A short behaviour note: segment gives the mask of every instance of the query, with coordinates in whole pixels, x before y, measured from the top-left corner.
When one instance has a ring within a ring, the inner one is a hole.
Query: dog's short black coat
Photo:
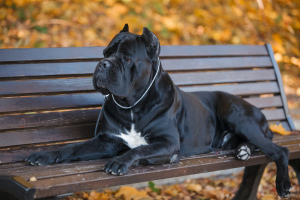
[[[33,165],[43,165],[80,160],[86,160],[104,158],[111,158],[105,166],[103,170],[114,175],[120,175],[125,174],[130,166],[141,164],[159,164],[177,162],[181,156],[186,156],[205,153],[218,148],[229,149],[237,149],[237,159],[247,160],[252,152],[256,147],[277,163],[277,191],[280,196],[288,196],[291,186],[288,174],[288,150],[271,142],[273,134],[270,130],[266,119],[260,110],[238,97],[222,92],[207,92],[187,93],[182,91],[174,84],[169,76],[163,69],[159,60],[160,46],[158,38],[145,27],[142,36],[130,33],[126,24],[122,31],[116,35],[104,51],[104,57],[96,67],[93,78],[93,82],[95,89],[105,95],[109,95],[103,110],[103,119],[97,136],[85,142],[68,145],[57,150],[46,152],[39,152],[30,156],[26,161]],[[122,108],[117,104],[127,107],[138,103],[130,109]]]

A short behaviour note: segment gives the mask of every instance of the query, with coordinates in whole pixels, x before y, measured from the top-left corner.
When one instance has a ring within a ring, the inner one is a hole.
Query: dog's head
[[[104,57],[96,67],[93,77],[94,89],[105,95],[112,94],[121,99],[127,97],[129,95],[133,96],[146,88],[158,68],[153,63],[157,63],[160,50],[160,46],[158,38],[149,30],[146,28],[143,29],[143,34],[141,35],[134,34],[129,32],[127,23],[122,30],[117,34],[103,51]]]

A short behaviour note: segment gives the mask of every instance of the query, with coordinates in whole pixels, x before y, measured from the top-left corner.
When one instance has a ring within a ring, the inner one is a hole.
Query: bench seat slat
[[[286,118],[285,115],[285,114],[283,109],[274,109],[270,110],[262,110],[263,113],[266,117],[268,121],[283,120]]]
[[[223,58],[224,57],[218,58],[201,58],[179,59],[171,59],[165,60],[161,59],[162,65],[165,71],[171,71],[200,70],[210,70],[223,69],[240,68],[238,69],[245,68],[252,68],[271,67],[272,65],[270,58],[266,56],[262,56],[264,57],[237,57],[227,58],[229,57]]]
[[[170,75],[172,79],[176,85],[187,85],[206,84],[225,83],[246,82],[259,81],[276,80],[274,70],[270,69],[266,69],[264,70],[259,70],[259,72],[256,70],[246,70],[228,71],[206,72],[193,72],[189,73],[171,74]]]
[[[0,116],[0,122],[1,126],[0,130],[7,130],[18,129],[29,128],[49,126],[58,126],[76,124],[81,124],[97,122],[96,121],[99,113],[99,109],[93,109],[89,110],[80,110],[60,112],[40,113],[34,114],[30,114],[10,115]],[[277,109],[276,113],[271,110],[264,111],[266,114],[268,120],[278,120],[286,118],[282,109]]]
[[[48,110],[72,108],[95,107],[95,106],[100,107],[103,102],[103,95],[99,93],[86,93],[82,94],[74,94],[62,95],[48,96],[26,97],[0,98],[0,112],[13,112]]]
[[[0,123],[1,125],[0,130],[20,129],[40,127],[53,126],[75,125],[82,124],[95,123],[99,114],[100,109],[93,109],[91,110],[80,110],[60,112],[41,113],[35,114],[28,114],[12,115],[0,116]]]
[[[103,51],[105,47],[69,47],[67,48],[43,48],[43,52],[39,48],[21,49],[0,49],[0,62],[19,61],[40,61],[59,60],[92,59],[98,59],[103,57]],[[183,46],[162,46],[160,56],[163,57],[194,56],[237,56],[250,55],[268,55],[267,48],[263,45],[220,45],[190,46]]]
[[[27,77],[34,76],[32,77],[45,76],[59,76],[74,75],[79,76],[88,75],[92,76],[92,74],[94,70],[98,63],[99,62],[72,62],[70,63],[49,63],[27,64],[12,64],[0,65],[0,78]]]
[[[9,95],[41,94],[46,93],[54,93],[77,92],[95,92],[92,83],[92,78],[69,78],[67,79],[58,79],[36,80],[12,81],[6,81],[0,82],[0,95],[4,96]],[[250,81],[256,81],[259,79],[264,79],[263,77],[252,75],[256,72],[251,72],[248,77],[247,74],[243,74],[244,80],[239,77],[244,73],[234,72],[228,72],[228,75],[224,72],[208,72],[204,73],[199,73],[198,78],[191,75],[191,81],[184,79],[187,84],[195,84],[195,85],[199,83],[204,84],[208,84],[232,82],[244,82],[245,80]],[[183,83],[182,78],[178,77],[179,75],[171,75],[175,77],[174,84]],[[191,91],[203,91],[208,87],[202,86],[200,87],[194,87]],[[275,78],[272,71],[271,75],[266,75],[266,79],[270,80],[274,80]],[[237,74],[240,74],[240,76],[233,76]],[[265,70],[262,70],[262,73],[265,73]],[[220,73],[220,76],[216,75]],[[220,81],[216,80],[220,78]]]
[[[40,172],[39,167],[33,167],[29,165],[12,165],[8,168],[1,168],[1,164],[0,167],[1,173],[4,174],[9,175],[13,173],[17,176],[20,176],[27,180],[34,176],[38,179],[43,179],[52,177],[56,177],[81,173],[81,174],[90,172],[101,171],[100,168],[102,166],[107,162],[107,159],[102,159],[100,160],[80,161],[75,164],[71,162],[72,163],[57,164],[49,165],[42,168],[46,169],[41,171]],[[276,134],[274,139],[278,142],[275,143],[286,146],[290,146],[297,145],[300,141],[300,137],[296,135],[287,136],[281,137],[281,135]],[[188,157],[182,157],[180,161],[183,161],[204,158],[209,158],[216,157],[216,152],[215,151],[204,154],[196,155]],[[234,151],[235,150],[219,150],[217,155],[222,156],[227,155],[232,156]]]
[[[236,95],[247,95],[264,94],[279,93],[279,88],[277,83],[275,82],[259,82],[257,83],[246,83],[236,84],[216,85],[195,86],[194,87],[190,86],[186,87],[181,87],[182,90],[186,92],[208,91],[222,91],[230,93]]]
[[[6,169],[11,168],[13,167],[11,166],[20,166],[20,164],[11,162],[15,162],[24,161],[28,156],[29,155],[35,152],[43,150],[53,150],[58,148],[61,146],[65,146],[61,144],[51,145],[46,145],[46,143],[43,147],[42,145],[37,146],[33,146],[28,148],[24,147],[14,147],[16,148],[5,150],[7,149],[1,150],[0,151],[0,160],[1,162],[0,166],[0,170],[1,172]],[[277,134],[275,134],[274,141],[278,142],[276,143],[283,142],[296,141],[299,136],[299,135],[282,136]],[[289,130],[289,126],[287,122],[283,121],[284,122],[280,122],[284,127],[288,127],[285,129]],[[13,163],[8,165],[1,165],[1,164],[5,164],[4,163]]]
[[[244,100],[245,100],[251,104],[259,108],[263,108],[278,107],[282,107],[283,103],[282,104],[282,100],[280,96],[273,96],[275,97],[271,97],[259,98],[261,97],[244,98]]]
[[[36,130],[20,130],[12,132],[8,132],[0,134],[0,147],[12,145],[32,144],[41,142],[47,142],[64,140],[69,139],[83,139],[91,137],[93,133],[94,129],[94,124],[92,125],[76,126],[66,127],[48,128]],[[27,115],[12,115],[8,121],[7,117],[3,119],[0,116],[0,122],[4,124],[3,129],[30,128],[59,125],[72,125],[88,123],[92,123],[96,121],[99,110],[89,110],[85,111],[73,111],[65,112],[60,114],[56,113],[46,113]],[[262,110],[266,117],[268,121],[281,120],[285,120],[285,115],[283,109],[274,109],[270,110]]]
[[[50,93],[64,92],[85,91],[94,92],[94,89],[92,83],[92,78],[71,78],[67,79],[58,79],[36,80],[14,81],[6,81],[0,82],[0,95],[15,94],[33,94]]]
[[[103,102],[103,95],[99,93],[85,93],[83,94],[74,94],[62,95],[48,96],[26,97],[0,98],[0,113],[19,112],[29,112],[43,110],[71,109],[74,108],[96,107],[100,107]],[[282,102],[280,96],[275,97],[261,98],[257,97],[253,98],[246,98],[246,100],[259,108],[278,107],[282,107]]]
[[[249,166],[271,162],[270,159],[260,152],[257,152],[252,155],[248,161],[242,162],[230,156],[225,157],[219,156],[209,157],[198,159],[193,159],[183,160],[176,164],[164,165],[159,165],[136,167],[130,170],[126,176],[112,176],[101,171],[79,174],[39,180],[32,182],[37,188],[36,197],[44,197],[45,194],[49,195],[56,195],[62,193],[67,193],[82,190],[100,188],[137,182],[147,181],[193,174],[234,168],[245,166]],[[294,157],[300,149],[300,145],[292,145],[287,147],[290,151],[290,158]],[[48,191],[38,192],[44,190],[45,190],[46,187]],[[99,165],[99,169],[101,169],[102,165]]]
[[[92,76],[94,70],[98,63],[98,61],[91,62],[79,62],[57,63],[47,63],[25,64],[12,64],[0,65],[0,78],[14,78],[37,77],[54,76],[58,77],[61,76],[63,77],[75,75],[78,76]],[[196,58],[174,59],[161,59],[161,62],[165,71],[182,71],[201,70],[234,69],[253,68],[272,67],[272,64],[270,58],[266,56],[260,57],[250,57],[212,58]]]
[[[0,147],[4,147],[18,145],[36,144],[40,143],[51,142],[56,142],[70,140],[79,140],[91,138],[94,136],[95,123],[92,124],[78,125],[56,127],[33,129],[20,130],[0,133]]]

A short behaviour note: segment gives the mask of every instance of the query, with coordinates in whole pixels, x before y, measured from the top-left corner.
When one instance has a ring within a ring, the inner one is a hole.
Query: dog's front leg
[[[104,135],[98,135],[98,136],[87,141],[67,145],[56,150],[50,151],[43,151],[35,153],[30,156],[25,160],[32,165],[47,165],[55,163],[63,163],[72,161],[89,160],[111,157],[117,155],[121,151],[125,150],[126,146],[120,143],[119,139],[112,139]]]
[[[147,145],[143,145],[130,150],[125,153],[124,154],[110,159],[103,169],[104,171],[113,175],[123,175],[127,173],[129,167],[133,165],[136,162],[143,161],[148,164],[156,164],[171,163],[175,162],[179,160],[179,155],[180,147],[179,142],[171,139],[162,138],[157,141]],[[146,161],[150,159],[152,161]]]

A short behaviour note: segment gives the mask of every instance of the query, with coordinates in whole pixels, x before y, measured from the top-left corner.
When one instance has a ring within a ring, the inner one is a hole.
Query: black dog
[[[67,162],[75,160],[86,160],[104,158],[111,158],[102,170],[115,175],[125,174],[130,166],[137,164],[160,164],[177,162],[181,156],[186,156],[205,153],[219,148],[228,149],[237,149],[237,158],[244,160],[248,159],[254,149],[258,148],[274,161],[277,166],[277,191],[280,196],[288,196],[291,186],[288,174],[288,150],[271,142],[273,134],[270,130],[266,119],[260,110],[238,97],[222,92],[208,92],[186,93],[175,86],[168,74],[163,71],[159,58],[160,50],[159,39],[145,27],[142,35],[130,34],[127,23],[121,32],[115,36],[103,53],[104,57],[96,67],[93,78],[93,82],[95,89],[108,97],[102,112],[103,118],[101,126],[97,136],[90,140],[80,143],[68,145],[60,149],[48,152],[41,152],[31,155],[26,161],[33,165],[45,165],[55,163]]]

